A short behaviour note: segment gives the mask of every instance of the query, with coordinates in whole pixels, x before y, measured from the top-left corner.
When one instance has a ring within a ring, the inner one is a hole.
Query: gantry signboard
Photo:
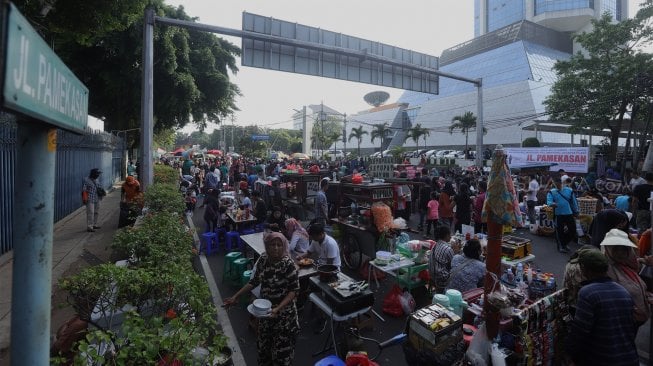
[[[246,38],[242,38],[242,65],[254,67],[339,79],[434,94],[438,93],[438,76],[429,71],[438,70],[438,58],[406,49],[326,30],[244,12],[242,27],[244,31],[253,32],[278,37],[279,42]]]
[[[89,91],[84,85],[48,46],[13,4],[9,3],[7,11],[6,46],[5,51],[3,97],[3,106],[14,111],[54,125],[60,128],[77,132],[83,132],[87,125],[88,115],[88,103]]]

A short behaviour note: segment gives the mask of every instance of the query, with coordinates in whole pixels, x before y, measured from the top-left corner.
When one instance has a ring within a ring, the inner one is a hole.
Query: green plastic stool
[[[247,284],[250,280],[253,270],[247,270],[242,273],[241,280],[241,286],[243,286]],[[240,297],[240,305],[245,308],[246,308],[250,301],[250,299],[251,295],[247,296],[244,295]]]
[[[230,272],[231,273],[230,280],[233,285],[241,285],[243,273],[247,270],[247,267],[252,260],[249,258],[236,258],[232,264],[232,268]]]
[[[242,256],[242,252],[235,251],[233,252],[227,253],[225,256],[225,260],[223,268],[223,274],[222,281],[223,283],[226,277],[227,277],[231,278],[234,270],[234,262]]]

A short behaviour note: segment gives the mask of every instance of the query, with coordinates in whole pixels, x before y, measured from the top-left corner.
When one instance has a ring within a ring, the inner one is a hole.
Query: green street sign
[[[63,129],[81,132],[86,128],[88,120],[88,102],[89,92],[85,85],[79,81],[72,72],[47,45],[13,4],[9,3],[6,32],[7,36],[5,54],[4,84],[3,89],[3,105],[7,108],[17,112],[51,124]]]

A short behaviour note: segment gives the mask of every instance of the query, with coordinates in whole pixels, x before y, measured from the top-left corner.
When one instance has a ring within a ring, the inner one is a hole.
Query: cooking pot
[[[325,282],[330,282],[337,278],[337,274],[339,271],[338,266],[330,264],[326,264],[322,265],[319,265],[317,268],[318,274],[319,272],[319,277],[320,281]]]

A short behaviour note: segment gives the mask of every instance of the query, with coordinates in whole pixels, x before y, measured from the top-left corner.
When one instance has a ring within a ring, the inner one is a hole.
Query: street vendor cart
[[[383,233],[374,225],[372,214],[372,204],[381,202],[393,208],[394,194],[393,185],[385,183],[367,183],[359,184],[341,183],[333,184],[333,189],[337,188],[337,203],[331,221],[334,225],[335,235],[339,237],[341,254],[344,264],[351,269],[358,269],[362,263],[363,255],[373,259],[378,248],[378,243]]]
[[[279,193],[281,200],[286,212],[292,212],[292,216],[300,220],[304,220],[307,218],[306,211],[311,209],[308,207],[319,190],[319,183],[322,178],[328,175],[328,171],[323,173],[316,174],[286,173],[282,173],[280,177],[281,181]]]

